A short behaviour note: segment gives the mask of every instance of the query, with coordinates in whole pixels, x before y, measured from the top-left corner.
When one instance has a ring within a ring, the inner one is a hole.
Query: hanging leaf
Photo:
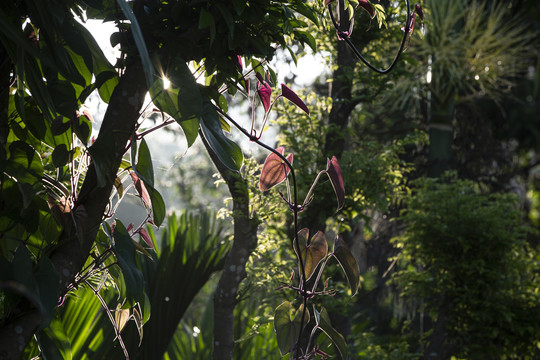
[[[318,231],[313,237],[307,246],[309,235],[309,228],[303,228],[298,233],[298,238],[300,254],[296,254],[302,258],[306,280],[309,280],[313,274],[321,260],[327,255],[328,247],[324,233],[322,231]],[[297,250],[295,245],[295,252]]]
[[[59,279],[58,275],[54,266],[47,256],[42,256],[39,262],[37,272],[35,276],[39,294],[39,300],[42,312],[42,322],[38,329],[42,329],[49,325],[55,314],[57,308],[59,295],[57,286]]]
[[[314,314],[317,326],[321,330],[328,336],[334,345],[341,355],[341,359],[347,359],[347,354],[348,350],[347,348],[347,344],[343,336],[332,327],[329,315],[326,309],[323,307],[320,313],[314,307]]]
[[[114,252],[116,256],[123,275],[126,287],[126,297],[128,301],[138,301],[143,299],[143,291],[144,285],[143,276],[140,270],[137,266],[135,248],[133,244],[132,239],[127,230],[119,220],[116,220],[116,226],[113,233],[114,241]]]
[[[370,16],[372,18],[376,17],[375,16],[375,11],[371,4],[368,0],[359,0],[359,6],[363,8]]]
[[[294,350],[294,347],[300,333],[310,320],[309,311],[306,311],[306,315],[304,318],[304,322],[302,325],[302,314],[304,310],[303,303],[294,314],[293,320],[291,320],[291,315],[294,310],[291,303],[286,300],[275,309],[274,318],[274,330],[276,334],[278,346],[282,356]]]
[[[119,303],[116,308],[115,313],[115,321],[118,332],[121,332],[126,324],[130,317],[130,313],[129,309],[122,309],[122,305]]]
[[[143,137],[140,143],[138,150],[137,163],[133,166],[135,171],[141,180],[148,186],[153,187],[154,185],[154,176],[152,160],[150,152],[146,142]]]
[[[339,210],[343,207],[345,198],[344,182],[343,181],[341,168],[335,156],[333,156],[331,160],[329,158],[327,161],[327,167],[326,172],[331,182],[337,198],[338,206],[337,210]]]
[[[263,192],[268,190],[284,181],[290,171],[290,169],[280,157],[274,153],[270,153],[266,159],[261,171],[259,188]],[[292,165],[293,161],[293,155],[292,153],[286,156],[287,161]],[[279,147],[276,149],[282,156],[284,153],[284,147]]]
[[[337,236],[334,245],[334,249],[332,254],[338,262],[345,274],[348,281],[349,286],[351,290],[351,296],[354,296],[358,290],[360,274],[358,265],[354,257],[340,236]]]
[[[207,102],[203,107],[201,126],[201,130],[207,142],[221,162],[228,168],[235,171],[240,170],[243,163],[243,154],[239,146],[231,140],[225,136],[222,129],[220,119],[215,109],[211,103]]]
[[[122,11],[131,24],[131,32],[133,36],[140,57],[142,62],[148,85],[150,86],[153,82],[154,69],[150,58],[142,32],[136,17],[126,0],[117,0],[117,3],[120,7]]]
[[[148,233],[144,228],[141,228],[139,231],[140,236],[141,236],[148,245],[149,246],[153,249],[154,249],[154,246],[149,234]]]
[[[282,90],[282,96],[283,96],[292,102],[301,109],[309,115],[310,113],[308,108],[304,102],[299,98],[297,94],[284,84],[283,83],[281,84]]]
[[[257,93],[263,105],[266,114],[270,107],[270,100],[272,91],[270,87],[265,80],[261,82],[259,82]]]
[[[136,190],[138,194],[147,205],[149,208],[152,205],[149,193],[145,185],[138,176],[135,172],[131,172],[130,174],[135,186]]]

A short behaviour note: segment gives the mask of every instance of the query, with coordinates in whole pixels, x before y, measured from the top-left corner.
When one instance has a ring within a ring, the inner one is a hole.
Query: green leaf
[[[116,226],[113,233],[114,241],[114,251],[123,275],[126,287],[126,297],[129,301],[133,301],[135,302],[143,300],[143,295],[144,281],[143,276],[140,270],[137,266],[136,259],[136,252],[130,235],[122,223],[118,220],[116,220]]]
[[[303,228],[298,233],[298,238],[300,254],[296,254],[302,258],[306,280],[310,279],[321,260],[327,256],[328,247],[324,233],[322,231],[318,231],[312,238],[310,243],[306,246],[309,236],[309,228]],[[295,252],[297,250],[295,245]]]
[[[198,28],[201,29],[210,28],[210,44],[212,44],[215,38],[216,33],[216,29],[215,22],[213,15],[204,9],[201,9],[199,20]]]
[[[61,116],[57,116],[52,122],[51,127],[51,131],[53,136],[57,136],[62,134],[67,131],[70,127],[71,123],[68,118],[67,120],[66,118]],[[64,120],[65,119],[68,121],[64,122]]]
[[[73,120],[72,125],[73,123],[73,130],[78,138],[79,138],[84,145],[88,144],[89,138],[92,130],[92,126],[90,121],[84,116],[81,115]]]
[[[354,257],[340,236],[337,236],[334,245],[334,249],[332,254],[336,259],[343,270],[347,278],[349,286],[351,290],[351,296],[354,296],[358,290],[360,273],[359,272],[359,268],[356,261]]]
[[[142,179],[146,186],[154,187],[154,177],[153,166],[150,152],[146,142],[143,137],[140,143],[138,150],[137,163],[133,167],[138,176]]]
[[[185,62],[177,60],[171,71],[170,77],[171,85],[168,89],[164,89],[163,80],[160,78],[155,81],[150,89],[150,94],[154,103],[159,109],[173,117],[179,124],[184,132],[189,146],[193,144],[198,135],[199,123],[199,119],[201,112],[202,100],[198,86]]]
[[[49,325],[55,314],[57,308],[59,296],[58,291],[58,284],[59,278],[54,266],[47,256],[42,256],[39,262],[38,269],[35,277],[37,281],[39,296],[42,312],[42,322],[39,329],[42,329]]]
[[[207,102],[203,107],[201,126],[201,130],[205,138],[212,149],[223,165],[232,170],[237,171],[242,167],[243,161],[243,154],[239,146],[231,140],[226,137],[221,127],[219,117],[215,109],[211,103]]]
[[[325,308],[323,307],[320,313],[314,308],[315,319],[318,327],[330,338],[332,342],[340,353],[342,359],[347,359],[347,354],[348,350],[347,348],[347,344],[343,336],[332,327],[331,323],[330,318]]]
[[[53,359],[66,360],[72,359],[71,345],[70,340],[65,331],[63,324],[58,318],[54,318],[49,326],[36,334],[38,344],[41,350],[41,355],[44,360],[49,360]]]
[[[277,342],[282,356],[283,356],[292,351],[295,345],[299,335],[303,328],[308,324],[310,319],[309,313],[307,310],[304,319],[303,327],[301,323],[304,307],[302,303],[298,309],[294,314],[293,320],[291,320],[291,316],[294,310],[291,303],[287,301],[285,301],[275,309],[274,318],[274,330],[276,334]]]
[[[155,225],[159,227],[162,224],[166,214],[166,207],[163,198],[159,192],[155,188],[151,187],[147,187],[150,197],[152,204],[152,209],[153,221]]]
[[[147,191],[151,204],[154,224],[159,227],[164,219],[166,212],[165,204],[161,195],[154,187],[154,177],[153,166],[150,152],[145,140],[142,139],[138,149],[137,164],[133,166],[136,174],[143,183]],[[145,197],[141,185],[140,193],[141,197]],[[148,202],[148,198],[144,200]]]
[[[146,77],[148,86],[149,86],[153,83],[154,73],[154,69],[151,61],[149,55],[143,35],[141,29],[137,20],[131,8],[125,0],[117,0],[117,2],[125,16],[131,23],[131,30],[142,62]]]
[[[116,163],[114,155],[115,151],[115,146],[114,135],[108,131],[100,134],[92,146],[88,149],[95,166],[97,178],[97,183],[98,187],[104,187],[109,181],[111,184],[116,176]]]
[[[64,144],[60,144],[54,149],[52,153],[52,157],[53,165],[58,168],[62,167],[68,163],[69,159],[69,152],[66,145]]]

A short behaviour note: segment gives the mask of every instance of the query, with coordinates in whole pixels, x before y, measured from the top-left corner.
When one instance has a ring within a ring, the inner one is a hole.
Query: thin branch
[[[329,12],[333,25],[337,32],[339,37],[344,40],[357,57],[367,66],[372,70],[380,74],[385,74],[391,71],[397,63],[398,60],[404,49],[410,34],[409,35],[409,30],[411,22],[411,15],[410,2],[409,0],[405,0],[407,8],[406,24],[404,28],[404,32],[402,40],[398,51],[393,61],[389,67],[385,69],[379,69],[373,65],[362,56],[360,52],[355,46],[350,39],[348,33],[342,30],[340,26],[335,19],[331,4],[332,3],[328,4],[328,8]]]

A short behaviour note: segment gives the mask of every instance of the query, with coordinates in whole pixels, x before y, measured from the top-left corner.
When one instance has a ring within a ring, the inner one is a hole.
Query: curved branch
[[[406,24],[404,28],[404,32],[402,40],[398,51],[393,61],[389,67],[385,69],[379,69],[373,65],[362,56],[360,52],[355,46],[349,38],[349,34],[342,30],[336,20],[333,13],[332,9],[331,4],[328,4],[328,8],[331,19],[335,29],[338,32],[338,36],[344,40],[358,58],[367,66],[372,70],[376,72],[381,74],[385,74],[391,71],[397,63],[397,62],[405,47],[405,45],[409,36],[409,30],[411,22],[411,17],[410,0],[405,0],[407,8]]]

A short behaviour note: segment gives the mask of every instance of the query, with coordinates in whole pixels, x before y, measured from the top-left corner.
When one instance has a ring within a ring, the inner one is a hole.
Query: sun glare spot
[[[163,87],[166,91],[169,88],[171,83],[170,80],[165,77],[162,78],[163,82]]]

